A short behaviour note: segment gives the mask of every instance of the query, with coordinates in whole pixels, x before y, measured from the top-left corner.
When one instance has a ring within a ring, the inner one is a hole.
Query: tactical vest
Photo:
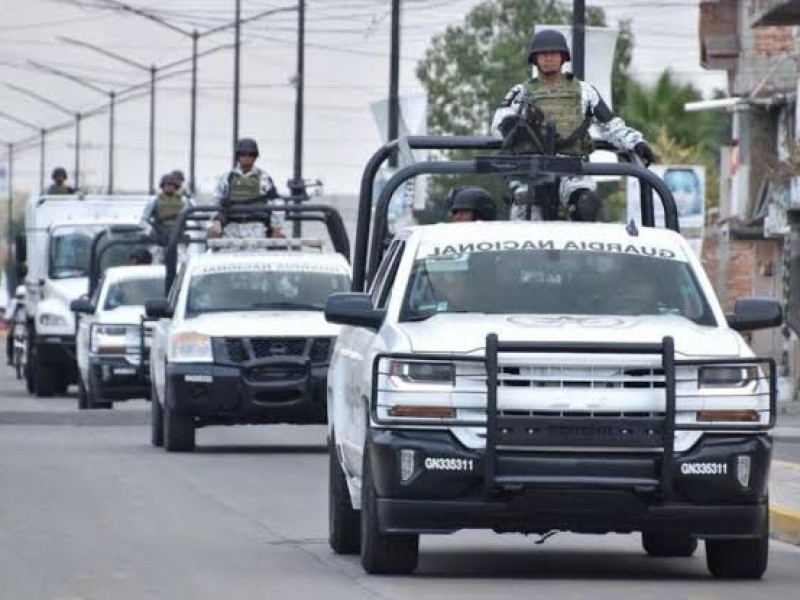
[[[47,188],[46,193],[49,195],[65,195],[74,194],[75,190],[69,186],[63,185],[52,184]]]
[[[171,227],[173,225],[184,205],[183,198],[178,194],[169,195],[161,193],[158,197],[155,204],[155,216],[157,221],[162,225]]]
[[[259,170],[255,169],[246,175],[232,171],[228,179],[228,199],[232,205],[251,203],[260,199],[262,195],[261,186],[261,174]]]
[[[588,131],[591,121],[589,116],[583,112],[581,86],[579,80],[571,77],[562,76],[557,84],[548,84],[538,79],[533,79],[525,84],[527,97],[535,108],[541,112],[539,122],[531,124],[540,132],[540,139],[546,141],[546,127],[548,123],[553,123],[556,129],[555,154],[575,156],[586,156],[592,152],[593,146]],[[532,152],[541,154],[542,150],[531,149]]]

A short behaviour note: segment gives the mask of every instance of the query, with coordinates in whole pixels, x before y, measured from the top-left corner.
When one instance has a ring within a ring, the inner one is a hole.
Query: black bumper
[[[111,357],[91,356],[89,366],[98,399],[103,400],[121,401],[131,399],[150,397],[150,382],[148,372],[137,365],[132,365],[120,356]]]
[[[378,510],[381,529],[388,532],[448,533],[463,529],[490,529],[503,532],[543,533],[552,530],[594,533],[646,531],[680,531],[704,538],[757,536],[762,532],[768,510],[767,483],[772,445],[768,435],[706,435],[690,451],[677,455],[670,499],[665,499],[658,489],[646,484],[631,486],[631,481],[656,479],[661,467],[661,455],[539,452],[514,455],[504,464],[517,475],[547,478],[548,483],[529,483],[485,488],[483,452],[466,449],[448,432],[371,430],[369,442],[372,472],[378,497]],[[414,473],[406,483],[400,483],[400,449],[415,449]],[[750,476],[745,487],[737,480],[737,456],[750,456]]]
[[[167,364],[168,402],[178,414],[194,418],[198,425],[231,424],[322,424],[326,422],[327,408],[327,365],[311,365],[302,360],[282,359],[278,361],[262,361],[242,367],[216,364]]]

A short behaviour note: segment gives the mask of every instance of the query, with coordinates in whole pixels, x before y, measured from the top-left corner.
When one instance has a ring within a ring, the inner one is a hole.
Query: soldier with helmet
[[[184,172],[178,169],[174,169],[171,173],[178,183],[178,192],[182,197],[187,198],[191,197],[189,190],[184,186],[185,182],[185,177]]]
[[[46,190],[45,193],[49,195],[66,195],[73,194],[77,191],[65,183],[68,177],[66,170],[62,167],[56,167],[52,172],[51,177],[54,183],[49,186]]]
[[[268,234],[272,237],[282,237],[283,213],[272,212],[269,217],[269,228],[266,224],[266,214],[236,214],[231,208],[250,206],[266,206],[277,203],[280,198],[272,178],[263,170],[255,166],[255,162],[259,155],[259,149],[256,141],[250,138],[242,138],[236,143],[236,166],[219,180],[215,193],[215,200],[222,209],[210,231],[212,235],[221,232],[224,236],[245,238],[264,237]]]
[[[647,165],[655,160],[655,155],[639,131],[627,126],[622,119],[613,113],[594,86],[579,80],[571,74],[560,72],[563,64],[571,60],[571,53],[564,36],[556,30],[540,30],[532,37],[527,62],[536,69],[531,79],[510,89],[494,116],[492,127],[493,135],[504,138],[506,148],[517,154],[553,154],[587,159],[593,148],[588,131],[593,124],[602,139],[621,150],[635,152]],[[596,194],[596,183],[591,178],[578,176],[563,176],[558,186],[558,204],[569,213],[571,219],[577,221],[596,221],[601,203]],[[552,215],[553,211],[536,198],[536,193],[525,185],[515,182],[512,186],[514,201],[511,216],[516,219],[533,219]]]
[[[451,189],[446,200],[449,211],[449,222],[493,221],[496,219],[496,206],[490,194],[486,189],[476,186],[458,186]]]
[[[158,196],[149,203],[144,212],[144,221],[151,225],[155,237],[160,245],[166,245],[172,228],[179,214],[184,207],[193,205],[192,201],[186,198],[179,193],[180,181],[171,173],[163,175],[160,181],[160,187],[161,191]]]

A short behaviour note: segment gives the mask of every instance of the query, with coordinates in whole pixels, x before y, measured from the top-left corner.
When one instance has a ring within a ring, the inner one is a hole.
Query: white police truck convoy
[[[163,265],[115,266],[106,270],[92,297],[73,300],[72,309],[79,314],[78,331],[76,337],[76,350],[79,373],[79,409],[111,408],[114,401],[148,397],[150,392],[148,360],[149,353],[143,351],[150,347],[151,327],[143,325],[144,305],[147,300],[162,298],[164,294],[165,269]]]
[[[18,244],[17,260],[25,263],[27,333],[26,338],[26,379],[28,391],[39,396],[48,396],[66,391],[67,385],[78,382],[75,354],[75,320],[69,303],[87,292],[90,250],[94,236],[103,228],[112,224],[131,224],[138,223],[149,198],[144,196],[49,196],[31,197],[26,208],[24,241]]]
[[[371,191],[364,185],[354,265],[354,292],[332,296],[325,307],[328,321],[343,325],[332,356],[328,381],[330,460],[330,545],[336,553],[358,553],[368,573],[409,573],[417,566],[420,534],[443,534],[469,528],[545,535],[554,531],[603,534],[641,532],[644,549],[653,556],[690,556],[703,538],[708,566],[714,577],[759,578],[766,570],[769,534],[767,488],[775,410],[775,361],[756,358],[739,332],[780,325],[782,316],[778,302],[762,299],[739,299],[733,314],[725,316],[698,259],[677,230],[677,211],[664,183],[637,165],[599,166],[548,157],[478,159],[434,167],[459,172],[561,173],[624,174],[641,177],[664,199],[669,229],[653,228],[651,191],[643,194],[647,227],[618,224],[547,222],[454,223],[412,227],[397,234],[387,249],[383,244],[388,203],[404,172],[390,180],[377,202],[367,277]],[[454,139],[466,147],[489,147],[479,138]],[[405,169],[423,173],[424,162]],[[422,138],[423,147],[432,147],[431,138]]]

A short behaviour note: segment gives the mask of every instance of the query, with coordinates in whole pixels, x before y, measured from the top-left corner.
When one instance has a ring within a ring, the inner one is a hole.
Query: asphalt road
[[[534,538],[478,532],[423,538],[420,566],[415,575],[402,578],[365,577],[356,557],[335,557],[327,547],[326,464],[323,427],[214,428],[199,432],[197,453],[172,456],[148,446],[147,403],[135,402],[109,412],[77,413],[74,398],[45,400],[30,399],[2,366],[0,370],[0,600],[300,599],[311,598],[359,600],[368,598],[429,600],[556,597],[560,600],[594,598],[741,599],[794,597],[800,587],[800,549],[773,542],[768,573],[762,582],[718,582],[707,575],[702,550],[691,559],[649,559],[641,550],[637,536],[581,536],[560,534],[537,546]]]

